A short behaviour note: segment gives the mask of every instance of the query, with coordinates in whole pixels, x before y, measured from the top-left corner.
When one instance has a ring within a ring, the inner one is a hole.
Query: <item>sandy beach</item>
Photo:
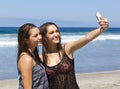
[[[120,89],[120,70],[118,71],[113,71],[105,72],[89,73],[78,74],[76,75],[77,81],[80,87],[80,89]],[[0,89],[18,89],[18,80],[16,79],[12,79],[8,80],[0,80]]]

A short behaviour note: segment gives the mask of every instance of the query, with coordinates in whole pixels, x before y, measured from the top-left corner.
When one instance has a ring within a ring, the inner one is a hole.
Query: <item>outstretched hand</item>
[[[103,17],[102,15],[100,18],[99,25],[100,23],[100,29],[103,31],[107,30],[109,26],[108,19]]]

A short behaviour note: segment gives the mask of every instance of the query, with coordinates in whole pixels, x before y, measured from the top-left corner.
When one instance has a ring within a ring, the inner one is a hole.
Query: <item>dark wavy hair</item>
[[[45,39],[47,39],[46,34],[47,34],[47,30],[48,26],[52,25],[56,26],[56,29],[57,27],[59,34],[60,32],[58,27],[55,23],[51,22],[47,22],[43,24],[42,24],[39,29],[40,29],[40,32],[42,36],[42,48],[43,60],[44,58],[43,62],[46,63],[46,58],[47,60],[46,56],[47,58],[46,53],[46,52],[49,48],[48,49],[49,45],[48,47],[49,44],[47,40]],[[60,41],[57,45],[57,49],[58,51],[62,50],[61,43],[61,34],[60,36]],[[60,53],[59,54],[60,56]]]
[[[27,44],[26,40],[28,40],[30,36],[30,30],[34,28],[37,28],[37,26],[31,23],[27,23],[23,25],[19,28],[18,33],[18,50],[17,59],[17,63],[18,65],[19,58],[21,53],[24,52],[28,53],[35,61],[35,62],[40,63],[40,59],[38,49],[37,47],[35,48],[34,53],[32,53],[27,49],[29,49],[28,45],[30,44]]]

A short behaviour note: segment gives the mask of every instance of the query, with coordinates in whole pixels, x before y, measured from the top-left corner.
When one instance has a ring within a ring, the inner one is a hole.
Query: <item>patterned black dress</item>
[[[46,65],[45,63],[45,66],[48,77],[49,85],[50,85],[50,89],[79,89],[78,85],[76,81],[75,73],[74,68],[74,60],[69,58],[64,51],[63,56],[63,58],[62,58],[60,63],[56,65],[51,67]]]

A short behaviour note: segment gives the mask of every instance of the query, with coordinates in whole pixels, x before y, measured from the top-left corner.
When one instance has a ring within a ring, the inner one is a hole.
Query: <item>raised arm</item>
[[[91,31],[83,37],[78,40],[71,42],[67,43],[65,49],[69,57],[69,54],[71,56],[75,50],[76,50],[84,46],[91,41],[97,37],[103,32],[106,31],[109,25],[108,24],[108,19],[103,17],[99,18],[102,20],[99,21],[100,27],[96,29]]]

